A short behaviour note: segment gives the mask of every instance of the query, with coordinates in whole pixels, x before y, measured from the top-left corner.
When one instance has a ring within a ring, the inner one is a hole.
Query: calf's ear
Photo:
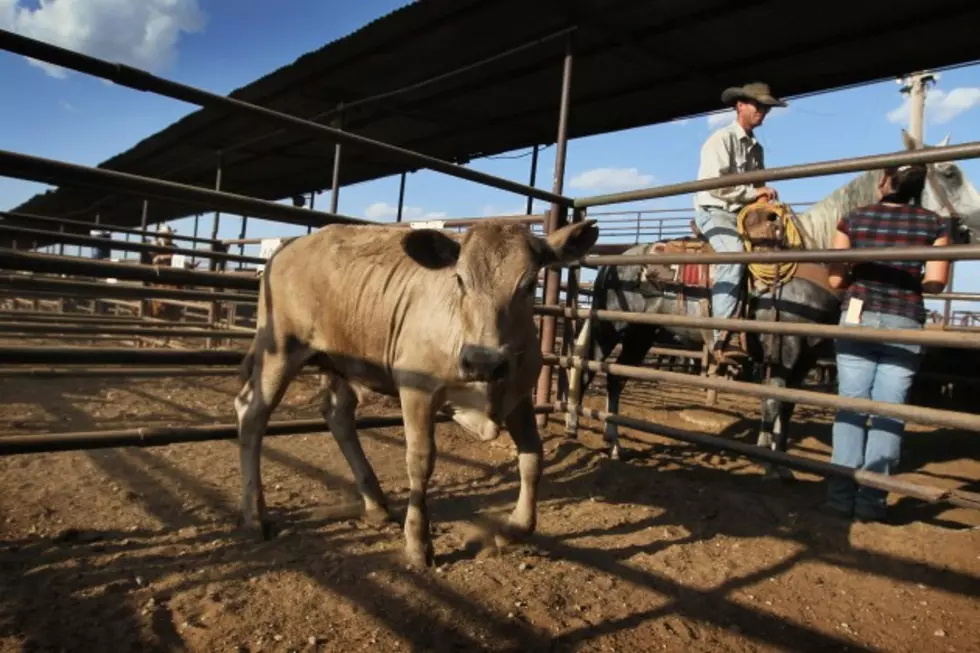
[[[402,244],[405,252],[412,260],[426,268],[435,270],[455,266],[458,260],[461,247],[458,241],[440,231],[431,229],[419,229],[412,231],[404,237]]]
[[[572,262],[584,257],[597,240],[599,235],[599,231],[596,220],[590,219],[568,225],[556,231],[545,238],[540,256],[540,265],[547,266]]]

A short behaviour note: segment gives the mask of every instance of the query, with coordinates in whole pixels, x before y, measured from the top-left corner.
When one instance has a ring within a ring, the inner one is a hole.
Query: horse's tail
[[[595,310],[603,310],[607,307],[606,300],[606,286],[609,280],[609,276],[613,271],[615,266],[607,265],[601,265],[598,270],[596,276],[592,289],[592,305]]]

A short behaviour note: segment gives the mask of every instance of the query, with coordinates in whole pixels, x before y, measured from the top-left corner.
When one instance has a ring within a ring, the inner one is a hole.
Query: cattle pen
[[[260,544],[234,539],[225,493],[237,483],[235,453],[220,442],[236,438],[230,410],[237,366],[254,331],[254,315],[262,256],[245,255],[245,247],[263,244],[247,237],[217,239],[217,211],[315,228],[334,223],[372,223],[338,213],[342,145],[528,198],[527,216],[504,216],[544,235],[571,222],[600,216],[598,207],[727,186],[733,179],[699,181],[606,196],[571,198],[562,191],[575,53],[567,29],[548,38],[563,45],[554,185],[547,191],[490,175],[432,156],[229,96],[222,96],[3,31],[0,48],[147,92],[151,92],[334,144],[330,211],[280,203],[223,189],[220,163],[214,188],[0,150],[0,174],[139,199],[139,226],[104,214],[93,220],[10,211],[1,214],[0,381],[21,410],[32,392],[59,394],[36,401],[65,424],[53,425],[35,415],[8,420],[11,433],[0,437],[5,483],[18,478],[12,497],[41,483],[30,477],[65,473],[87,460],[76,487],[36,492],[37,506],[4,506],[7,532],[22,531],[0,544],[3,573],[31,568],[3,599],[0,650],[108,648],[121,641],[144,650],[334,650],[380,645],[389,650],[782,650],[851,648],[858,650],[968,650],[976,641],[977,560],[970,529],[952,531],[966,543],[934,566],[911,555],[913,547],[932,547],[945,535],[905,527],[860,526],[853,533],[804,509],[818,477],[844,476],[915,500],[913,513],[932,516],[948,510],[975,527],[980,509],[979,479],[938,473],[942,484],[847,470],[826,462],[826,449],[781,453],[747,443],[731,418],[722,434],[649,415],[699,389],[721,395],[709,402],[724,416],[756,414],[743,400],[770,398],[806,406],[806,422],[818,422],[820,409],[854,408],[907,419],[957,451],[980,427],[977,412],[846,399],[832,393],[717,378],[676,360],[704,361],[704,352],[663,346],[651,350],[666,366],[623,366],[574,354],[574,336],[586,322],[607,321],[903,342],[972,353],[980,348],[980,335],[966,327],[874,334],[842,326],[632,314],[582,307],[581,269],[609,265],[882,259],[882,252],[622,255],[625,245],[602,243],[577,264],[541,274],[540,343],[546,362],[536,390],[536,409],[547,444],[546,506],[556,521],[513,559],[462,555],[474,537],[467,526],[442,526],[437,577],[419,580],[389,560],[398,531],[357,524],[350,486],[333,445],[309,436],[325,432],[324,421],[309,411],[317,386],[307,377],[267,434],[292,443],[268,450],[270,492],[288,525],[275,540]],[[507,445],[475,443],[450,430],[436,474],[435,521],[494,520],[515,492],[513,453]],[[872,170],[888,165],[980,159],[980,142],[766,170],[737,176],[737,181],[768,181]],[[357,422],[397,501],[407,500],[396,433],[401,421],[394,403],[379,402]],[[583,370],[643,381],[637,417],[597,408],[595,392],[575,400],[568,391]],[[155,244],[150,225],[183,212],[216,211],[212,236],[174,234],[183,246]],[[577,417],[627,427],[630,441],[651,463],[608,461],[599,436]],[[962,243],[937,251],[890,249],[887,257],[978,261],[980,245]],[[798,471],[806,485],[755,484],[760,469],[747,460],[774,463]],[[112,261],[82,258],[82,249],[107,245],[91,228],[123,235],[108,247],[134,256]],[[284,600],[294,612],[318,611],[319,591],[335,597],[334,612],[305,622],[269,607]],[[156,391],[165,410],[149,427],[125,393],[140,397]],[[888,615],[912,614],[910,625],[877,625],[864,606],[875,596]],[[682,235],[662,220],[643,227],[638,216],[623,232],[669,238]],[[152,256],[204,261],[207,271],[150,263]],[[41,595],[57,611],[43,617],[30,588],[40,577]],[[100,430],[82,404],[125,426]],[[98,497],[110,487],[88,526],[84,496]],[[174,454],[171,446],[213,444],[206,454]],[[480,219],[439,220],[438,228],[460,231]],[[325,498],[318,489],[325,479],[345,491]],[[122,615],[98,633],[82,624]],[[762,553],[744,550],[774,538],[781,544]],[[658,490],[659,474],[684,479]],[[532,199],[551,206],[544,214],[532,214]],[[52,454],[93,456],[47,463]],[[943,383],[973,385],[946,373]],[[696,423],[707,412],[686,408]],[[46,526],[24,526],[25,514]],[[155,219],[153,201],[166,208]],[[772,531],[754,529],[768,519]]]

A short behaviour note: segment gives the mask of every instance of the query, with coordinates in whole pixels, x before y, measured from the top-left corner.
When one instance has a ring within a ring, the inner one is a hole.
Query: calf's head
[[[563,264],[581,258],[598,239],[598,228],[593,220],[574,223],[556,231],[546,238],[535,236],[525,226],[514,223],[488,220],[474,226],[460,237],[433,230],[417,230],[407,234],[402,244],[409,257],[424,267],[443,272],[447,283],[448,303],[447,319],[454,319],[458,325],[456,344],[446,343],[456,349],[459,378],[464,381],[493,383],[507,379],[517,366],[518,359],[532,342],[536,343],[533,316],[534,299],[539,271],[544,267]]]

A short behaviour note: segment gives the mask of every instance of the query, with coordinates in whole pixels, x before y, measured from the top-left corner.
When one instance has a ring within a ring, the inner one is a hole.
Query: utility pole
[[[924,118],[927,92],[929,84],[935,84],[940,77],[925,70],[907,76],[897,82],[901,85],[900,92],[909,95],[910,106],[909,127],[908,131],[920,147],[924,144]],[[944,328],[950,324],[951,318],[951,299],[944,299],[943,320],[942,324]],[[953,292],[955,262],[951,261],[949,267],[948,292]],[[952,215],[950,221],[950,229],[953,229]]]
[[[924,116],[928,84],[938,82],[938,76],[927,71],[920,71],[907,76],[897,81],[901,86],[900,92],[909,96],[910,106],[910,112],[908,132],[920,145],[924,143]]]

